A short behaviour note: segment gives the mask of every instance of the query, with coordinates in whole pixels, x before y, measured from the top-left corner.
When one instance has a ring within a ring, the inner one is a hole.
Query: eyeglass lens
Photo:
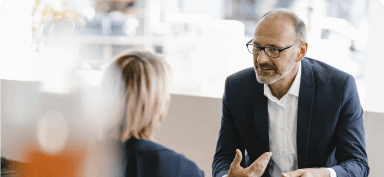
[[[271,48],[267,47],[269,48],[264,48],[265,53],[269,56],[272,57],[278,57],[279,55],[279,50],[275,48]],[[249,52],[256,55],[260,55],[261,50],[260,46],[250,45],[248,45],[248,48]]]

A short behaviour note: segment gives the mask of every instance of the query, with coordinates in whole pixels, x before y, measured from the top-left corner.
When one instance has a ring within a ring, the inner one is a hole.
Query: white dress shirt
[[[294,171],[298,169],[297,146],[296,138],[297,132],[297,123],[298,103],[300,86],[301,78],[301,63],[300,61],[298,72],[288,92],[279,100],[274,96],[272,94],[270,89],[267,84],[264,84],[264,94],[268,99],[269,130],[269,144],[270,150],[273,154],[269,163],[270,167],[269,172],[272,177],[281,177],[281,173],[284,173]],[[330,171],[331,177],[336,177],[335,171],[331,168],[326,168]]]

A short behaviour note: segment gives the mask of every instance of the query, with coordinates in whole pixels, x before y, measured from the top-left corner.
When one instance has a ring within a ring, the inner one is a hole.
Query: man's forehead
[[[276,40],[283,42],[285,41],[283,40],[295,40],[295,36],[296,36],[295,32],[294,27],[291,21],[286,18],[282,17],[273,17],[271,18],[267,18],[263,19],[257,24],[254,35],[254,39],[257,40],[261,40],[265,39]]]

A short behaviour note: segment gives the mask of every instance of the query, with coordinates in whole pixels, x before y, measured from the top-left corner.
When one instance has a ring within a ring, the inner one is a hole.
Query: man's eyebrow
[[[280,47],[273,44],[268,44],[265,46],[262,47],[271,47],[280,48]],[[261,46],[258,42],[254,41],[253,40],[253,44],[256,45]]]

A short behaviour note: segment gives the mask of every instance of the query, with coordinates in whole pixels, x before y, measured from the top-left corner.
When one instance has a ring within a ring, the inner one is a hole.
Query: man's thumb
[[[236,155],[234,161],[233,160],[232,165],[236,167],[240,165],[240,163],[242,160],[242,154],[240,150],[238,149],[236,149]]]

